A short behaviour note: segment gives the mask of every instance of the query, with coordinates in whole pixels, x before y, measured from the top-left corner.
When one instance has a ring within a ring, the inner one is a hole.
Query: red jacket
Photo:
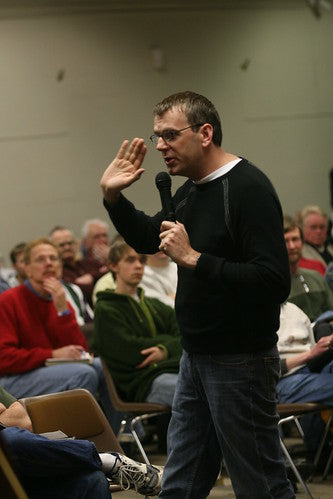
[[[23,284],[3,292],[0,297],[0,375],[23,373],[43,366],[46,359],[52,356],[52,350],[71,344],[78,344],[87,349],[86,341],[76,321],[74,312],[69,303],[70,314],[58,317],[53,301],[44,300],[30,290]]]

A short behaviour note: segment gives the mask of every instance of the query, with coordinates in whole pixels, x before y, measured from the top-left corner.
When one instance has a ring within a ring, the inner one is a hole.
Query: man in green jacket
[[[176,320],[174,310],[156,299],[152,298],[146,298],[142,289],[138,287],[142,277],[147,256],[139,254],[125,242],[122,238],[118,238],[111,246],[109,256],[109,267],[116,281],[116,287],[114,291],[109,290],[98,293],[95,311],[94,348],[105,360],[121,396],[125,399],[131,401],[143,401],[166,404],[171,406],[177,381],[180,356],[182,352],[179,329]]]
[[[309,317],[311,322],[317,321],[317,320],[333,314],[333,294],[324,278],[316,271],[304,268],[300,268],[299,263],[301,257],[304,240],[302,231],[295,221],[288,216],[284,216],[284,236],[288,254],[291,277],[291,289],[287,301],[294,303]]]

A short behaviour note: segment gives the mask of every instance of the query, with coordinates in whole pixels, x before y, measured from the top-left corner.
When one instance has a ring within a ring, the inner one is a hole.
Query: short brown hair
[[[108,263],[110,263],[117,264],[121,259],[126,252],[127,250],[131,248],[122,237],[123,236],[117,235],[114,239],[110,247],[108,257]]]
[[[301,227],[292,217],[288,215],[284,215],[283,219],[284,233],[285,234],[298,228],[302,242],[304,242],[304,240],[303,231]]]
[[[122,258],[129,249],[132,249],[132,247],[126,243],[126,241],[120,235],[116,235],[113,240],[113,243],[111,244],[108,256],[108,263],[110,264],[114,264],[116,265]],[[111,270],[111,272],[115,280],[116,280],[116,276],[114,272]],[[146,255],[144,255],[144,256],[146,260]]]
[[[221,146],[223,137],[220,117],[214,105],[206,97],[191,91],[185,91],[170,95],[154,106],[153,113],[154,116],[161,116],[173,107],[177,108],[184,113],[190,125],[198,130],[200,127],[194,125],[202,125],[208,122],[213,128],[213,137],[212,141],[216,146]]]
[[[42,237],[35,239],[27,243],[24,250],[24,260],[25,264],[29,264],[30,260],[31,252],[33,248],[39,245],[46,244],[52,246],[56,251],[59,257],[60,260],[62,258],[61,257],[58,246],[55,244],[49,239],[45,237]]]
[[[25,241],[20,243],[16,244],[9,253],[10,259],[13,265],[15,265],[18,255],[19,255],[24,252],[26,245]]]

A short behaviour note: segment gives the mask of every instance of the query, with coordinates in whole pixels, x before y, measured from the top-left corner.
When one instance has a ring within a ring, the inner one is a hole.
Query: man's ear
[[[200,130],[202,141],[202,146],[204,147],[208,147],[212,141],[213,137],[213,128],[211,124],[207,123],[203,124],[205,125],[202,125]]]

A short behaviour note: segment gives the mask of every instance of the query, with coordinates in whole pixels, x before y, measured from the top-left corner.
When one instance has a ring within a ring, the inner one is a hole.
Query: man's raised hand
[[[102,176],[100,184],[103,192],[104,198],[111,204],[116,202],[119,197],[120,192],[134,182],[139,179],[144,170],[141,166],[143,162],[147,149],[143,139],[136,138],[129,144],[129,140],[124,140],[115,158],[107,168]]]

